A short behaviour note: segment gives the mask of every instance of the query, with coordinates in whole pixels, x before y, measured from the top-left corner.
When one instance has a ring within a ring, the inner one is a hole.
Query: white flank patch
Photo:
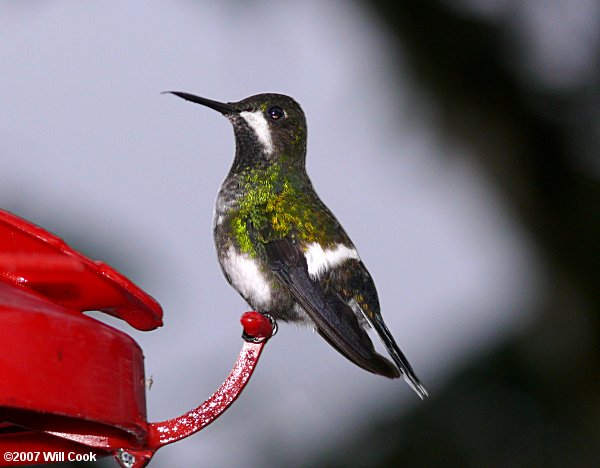
[[[266,119],[261,111],[253,111],[255,112],[244,111],[239,114],[248,124],[254,131],[259,141],[263,146],[264,151],[270,155],[273,151],[273,146],[270,129]]]
[[[271,288],[269,283],[258,267],[258,262],[254,259],[250,258],[247,254],[238,254],[233,247],[230,247],[223,263],[223,267],[233,285],[243,297],[255,307],[266,306],[270,299],[271,295]]]
[[[309,276],[313,279],[317,279],[325,272],[331,269],[349,259],[359,259],[357,251],[353,248],[340,243],[333,248],[327,249],[323,249],[321,245],[315,242],[309,245],[305,254],[307,262]]]

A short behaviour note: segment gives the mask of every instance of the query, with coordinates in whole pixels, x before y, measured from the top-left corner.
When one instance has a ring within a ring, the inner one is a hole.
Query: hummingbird
[[[253,309],[278,320],[309,324],[335,349],[352,362],[370,372],[392,378],[403,377],[422,400],[428,394],[384,322],[374,282],[346,231],[316,193],[305,167],[307,128],[304,112],[298,103],[289,96],[272,93],[255,95],[237,102],[220,102],[183,92],[167,91],[177,96],[220,112],[233,126],[236,148],[233,164],[218,193],[215,205],[213,225],[214,239],[220,266],[227,280]],[[377,353],[367,332],[369,327],[375,330],[394,362]]]

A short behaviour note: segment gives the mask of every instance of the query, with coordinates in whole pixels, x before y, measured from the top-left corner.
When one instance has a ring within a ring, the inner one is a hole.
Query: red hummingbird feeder
[[[62,461],[91,460],[113,455],[123,468],[145,467],[159,448],[192,435],[208,425],[227,409],[239,395],[252,375],[264,345],[274,332],[273,324],[259,312],[248,312],[242,315],[244,342],[234,367],[221,387],[203,404],[181,416],[163,422],[147,422],[143,351],[130,336],[86,315],[83,311],[98,310],[123,320],[138,330],[149,331],[162,326],[162,309],[158,303],[129,280],[107,265],[90,259],[71,248],[60,238],[8,212],[0,210],[0,455],[0,466],[30,465]]]

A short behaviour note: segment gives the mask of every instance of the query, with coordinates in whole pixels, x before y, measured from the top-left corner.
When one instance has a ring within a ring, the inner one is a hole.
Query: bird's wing
[[[399,370],[388,360],[376,352],[368,335],[360,326],[358,320],[350,307],[334,292],[325,290],[318,281],[314,280],[309,276],[307,263],[304,253],[299,245],[287,239],[280,239],[265,244],[266,259],[269,266],[282,285],[287,288],[293,297],[314,322],[319,333],[337,350],[355,364],[371,372],[391,378],[398,378],[400,374]]]

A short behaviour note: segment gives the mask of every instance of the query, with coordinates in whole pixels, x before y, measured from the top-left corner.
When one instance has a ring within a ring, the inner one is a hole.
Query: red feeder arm
[[[150,331],[162,325],[162,309],[156,301],[108,265],[93,261],[67,246],[63,240],[36,226],[0,209],[0,466],[32,465],[57,461],[81,460],[112,455],[125,468],[146,466],[155,452],[162,446],[190,436],[212,422],[233,403],[251,377],[265,343],[274,332],[271,322],[258,312],[246,312],[241,318],[245,340],[237,361],[223,385],[199,407],[169,421],[149,423],[146,416],[145,383],[142,350],[131,337],[82,313],[89,310],[99,310],[124,320],[138,330]]]

